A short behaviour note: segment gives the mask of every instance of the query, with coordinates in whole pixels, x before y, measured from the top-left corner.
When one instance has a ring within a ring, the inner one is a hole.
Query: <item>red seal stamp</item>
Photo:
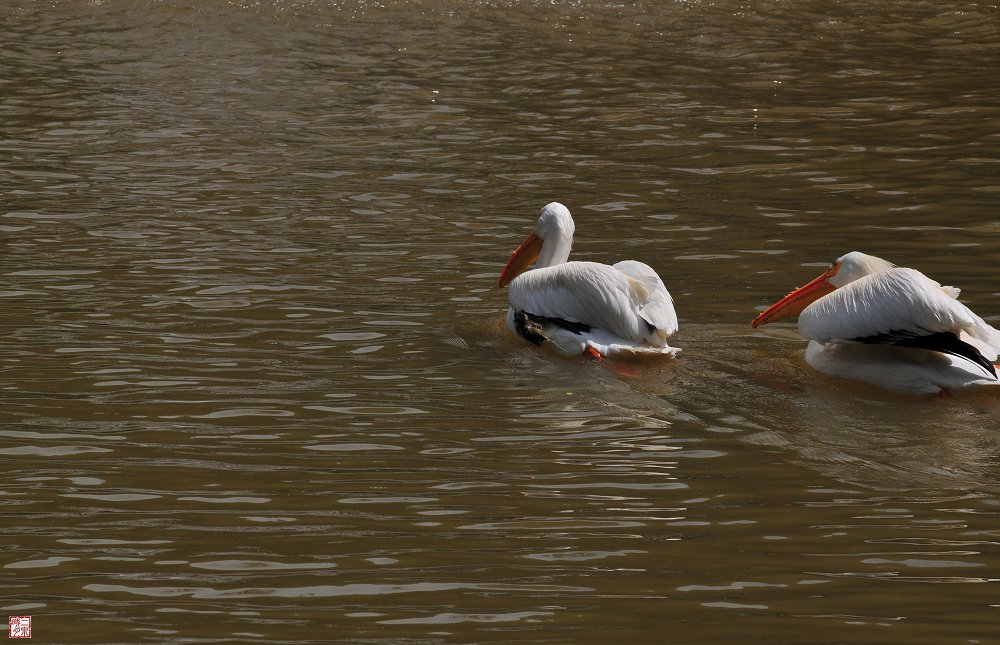
[[[31,638],[31,616],[9,616],[9,638]]]

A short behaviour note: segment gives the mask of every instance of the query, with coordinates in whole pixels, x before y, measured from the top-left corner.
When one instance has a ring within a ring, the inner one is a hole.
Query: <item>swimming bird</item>
[[[512,254],[499,279],[499,287],[509,286],[509,308],[507,314],[507,326],[513,333],[534,344],[547,346],[566,356],[675,355],[680,349],[668,345],[668,337],[678,330],[678,322],[671,296],[656,272],[646,264],[632,260],[621,261],[611,266],[595,262],[569,261],[575,226],[569,208],[557,202],[551,202],[542,209],[534,230]]]
[[[905,393],[945,394],[970,386],[999,384],[996,362],[1000,349],[1000,333],[958,300],[960,289],[942,285],[914,269],[898,267],[883,259],[855,251],[837,258],[824,273],[791,293],[758,315],[750,324],[755,327],[797,315],[799,332],[809,340],[805,355],[807,363],[822,373],[858,380],[887,389]]]

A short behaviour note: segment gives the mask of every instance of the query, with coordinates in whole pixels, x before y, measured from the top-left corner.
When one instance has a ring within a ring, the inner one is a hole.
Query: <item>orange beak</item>
[[[518,249],[511,253],[511,257],[500,276],[498,286],[503,288],[518,275],[526,270],[530,265],[536,261],[541,251],[543,243],[542,239],[532,232],[525,240]]]
[[[837,289],[828,280],[835,275],[839,269],[840,264],[834,264],[825,272],[805,285],[795,290],[760,314],[751,323],[753,329],[761,325],[798,315],[810,304]]]

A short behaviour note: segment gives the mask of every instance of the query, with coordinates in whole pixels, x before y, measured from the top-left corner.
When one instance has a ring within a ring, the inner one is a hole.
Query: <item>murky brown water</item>
[[[793,324],[751,331],[753,315],[844,251],[865,250],[963,288],[963,300],[996,325],[1000,311],[995,275],[1000,237],[1000,12],[994,3],[886,2],[496,2],[15,2],[0,8],[0,322],[1,605],[6,615],[29,614],[40,642],[637,643],[679,642],[986,643],[1000,634],[1000,402],[992,395],[916,400],[818,376],[804,365]],[[639,364],[637,379],[592,363],[561,360],[510,338],[501,323],[507,295],[496,289],[496,275],[546,201],[566,202],[577,218],[576,259],[641,259],[657,269],[677,299],[680,360]]]

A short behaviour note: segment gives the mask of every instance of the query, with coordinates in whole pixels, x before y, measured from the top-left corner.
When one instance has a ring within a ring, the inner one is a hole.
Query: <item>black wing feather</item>
[[[922,335],[906,330],[895,330],[886,333],[855,339],[859,342],[871,344],[888,344],[898,346],[922,349],[944,353],[964,358],[982,367],[987,373],[997,378],[996,367],[982,355],[977,348],[963,341],[953,332],[947,332],[927,333]]]
[[[587,333],[591,332],[591,326],[584,323],[566,320],[562,318],[532,314],[523,310],[519,310],[514,313],[515,326],[517,333],[533,344],[539,345],[549,340],[542,331],[542,325],[554,325],[567,330],[575,334]]]

